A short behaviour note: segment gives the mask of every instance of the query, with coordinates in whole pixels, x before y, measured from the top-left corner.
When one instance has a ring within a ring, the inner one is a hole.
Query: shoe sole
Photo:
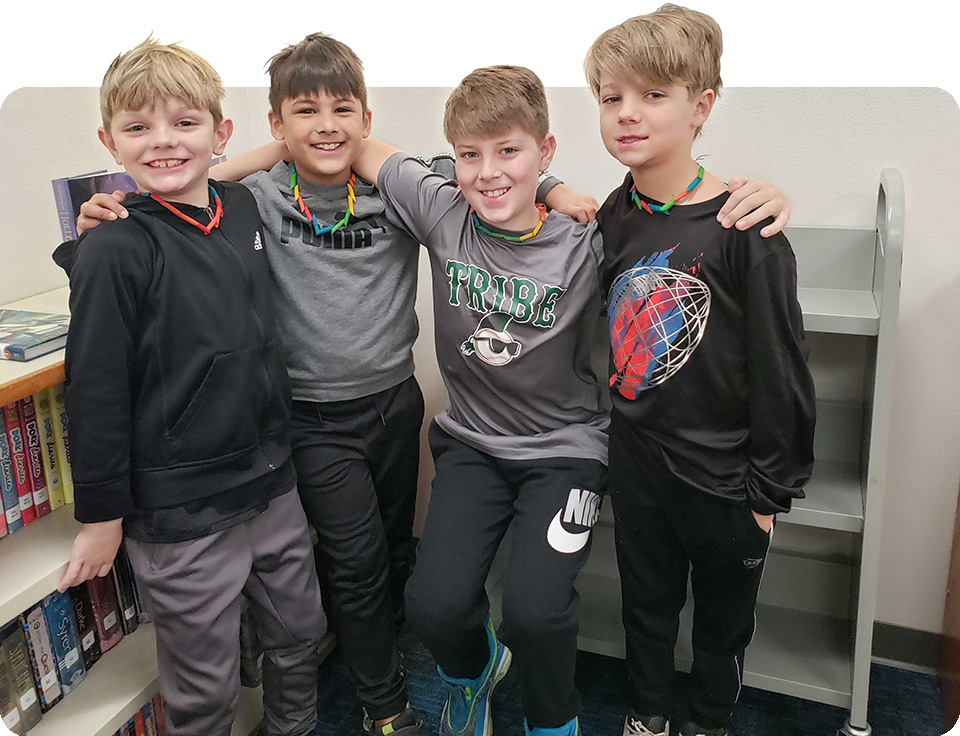
[[[485,707],[484,727],[483,736],[493,736],[493,726],[491,712],[491,708],[492,694],[496,685],[504,678],[512,662],[512,654],[509,647],[503,646],[504,654],[499,663],[488,692]]]

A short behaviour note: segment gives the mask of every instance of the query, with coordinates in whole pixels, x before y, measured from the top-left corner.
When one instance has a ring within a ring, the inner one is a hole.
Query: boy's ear
[[[698,128],[702,126],[707,120],[712,110],[713,105],[716,99],[716,92],[712,89],[705,89],[696,96],[694,102],[694,112],[693,127]]]
[[[557,147],[557,142],[555,136],[549,132],[540,145],[540,171],[544,171],[548,168],[554,157]]]
[[[271,109],[268,113],[268,120],[271,133],[275,140],[282,141],[284,140],[282,117]]]
[[[117,164],[122,166],[123,163],[113,139],[103,126],[98,127],[98,137],[101,142],[108,150]]]
[[[213,153],[218,156],[222,155],[229,140],[234,130],[234,122],[229,118],[223,118],[221,122],[217,127],[215,131],[215,143]]]
[[[369,137],[372,129],[372,111],[369,109],[367,109],[364,114],[364,119],[362,137],[365,138]]]

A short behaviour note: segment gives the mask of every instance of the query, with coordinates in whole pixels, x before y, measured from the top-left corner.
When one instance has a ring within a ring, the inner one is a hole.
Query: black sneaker
[[[680,732],[680,736],[731,736],[726,728],[704,728],[691,721],[687,721],[683,725]]]
[[[425,736],[421,730],[422,721],[412,709],[407,707],[393,720],[381,726],[376,726],[373,721],[365,714],[363,726],[365,732],[373,736]]]
[[[626,717],[622,736],[669,736],[669,722],[666,717],[657,715],[647,716],[639,716],[632,712]]]

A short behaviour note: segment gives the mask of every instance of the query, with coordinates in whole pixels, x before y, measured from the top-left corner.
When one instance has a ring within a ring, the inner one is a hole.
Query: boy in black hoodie
[[[128,206],[129,215],[61,246],[53,257],[69,273],[71,320],[65,366],[77,519],[82,522],[60,590],[108,572],[123,536],[156,629],[161,688],[168,702],[168,734],[229,734],[238,701],[240,593],[250,599],[264,646],[264,734],[309,734],[316,723],[317,644],[326,629],[306,520],[296,492],[289,442],[289,387],[276,328],[261,222],[253,196],[243,186],[208,180],[211,156],[221,154],[232,132],[232,122],[221,115],[223,89],[217,73],[199,56],[175,45],[165,46],[149,40],[113,61],[101,86],[102,142],[136,182],[142,195]]]

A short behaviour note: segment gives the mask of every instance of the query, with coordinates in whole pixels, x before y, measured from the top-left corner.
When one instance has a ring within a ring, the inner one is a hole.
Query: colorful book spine
[[[144,727],[146,736],[157,736],[157,732],[152,701],[146,703],[143,708],[142,711],[144,715]]]
[[[0,496],[0,539],[8,535],[5,511],[3,505],[3,499],[1,494]]]
[[[68,421],[65,404],[65,388],[63,384],[47,388],[47,392],[49,397],[57,446],[58,459],[60,467],[66,503],[74,503],[74,490],[71,471],[70,459]]]
[[[134,719],[136,736],[146,736],[144,724],[143,709],[142,709],[135,714]]]
[[[56,440],[49,397],[46,391],[41,391],[33,395],[33,402],[36,409],[37,422],[39,427],[43,464],[47,485],[51,510],[55,510],[66,503],[59,465],[57,457]]]
[[[57,592],[43,598],[42,606],[57,663],[61,686],[65,695],[69,694],[86,676],[86,670],[83,663],[78,632],[69,597],[66,593]]]
[[[101,651],[97,627],[87,585],[79,585],[69,589],[69,594],[74,615],[77,626],[84,666],[88,670],[101,658]]]
[[[26,525],[34,521],[36,517],[31,485],[26,466],[25,446],[22,429],[16,403],[5,405],[3,410],[6,436],[8,441],[11,458],[14,480],[17,492],[22,524]]]
[[[41,443],[35,408],[31,395],[17,401],[18,412],[24,437],[24,450],[27,471],[30,479],[34,502],[34,508],[38,519],[52,512],[43,465]]]
[[[17,621],[11,621],[0,630],[0,642],[11,668],[16,689],[21,720],[22,733],[25,733],[34,727],[43,717],[34,681],[29,654],[23,631]]]
[[[0,426],[0,496],[4,510],[4,514],[8,533],[14,533],[22,527],[21,512],[17,492],[17,488],[14,478],[14,473],[8,441],[5,429]]]
[[[118,609],[112,581],[109,577],[95,577],[86,582],[89,593],[100,642],[101,652],[106,653],[124,637],[121,616]]]
[[[139,623],[137,613],[136,599],[134,589],[134,578],[132,568],[125,550],[125,546],[121,543],[116,556],[111,571],[111,575],[114,583],[118,604],[121,614],[124,634],[128,635],[137,630]]]
[[[22,733],[20,708],[18,707],[12,670],[7,660],[5,652],[0,648],[0,721],[8,730],[18,734]]]
[[[67,177],[52,180],[55,200],[62,237],[64,241],[72,240],[77,238],[76,225],[76,219],[73,213],[73,206]]]
[[[25,613],[20,615],[20,620],[24,632],[35,681],[40,699],[41,711],[47,712],[62,699],[63,694],[59,681],[57,664],[41,607],[37,605]]]
[[[165,701],[162,692],[158,692],[153,697],[152,702],[154,714],[154,718],[158,736],[166,736],[167,732],[165,718]]]

